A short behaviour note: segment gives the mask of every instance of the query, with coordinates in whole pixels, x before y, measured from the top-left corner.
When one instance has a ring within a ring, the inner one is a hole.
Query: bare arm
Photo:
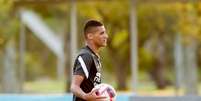
[[[80,87],[81,84],[84,79],[84,77],[80,75],[73,75],[72,80],[71,86],[71,90],[74,95],[83,99],[86,99],[84,97],[86,94]]]
[[[100,100],[107,98],[103,96],[98,96],[94,93],[97,91],[96,89],[88,93],[85,93],[80,87],[81,84],[84,79],[84,77],[80,75],[73,75],[71,86],[71,90],[74,95],[88,101],[102,101]]]

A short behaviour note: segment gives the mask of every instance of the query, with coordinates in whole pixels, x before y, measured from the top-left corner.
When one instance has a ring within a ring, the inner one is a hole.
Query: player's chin
[[[106,44],[102,44],[102,47],[106,47],[108,45]]]
[[[107,45],[107,43],[105,41],[103,44],[102,42],[102,47],[108,46]]]

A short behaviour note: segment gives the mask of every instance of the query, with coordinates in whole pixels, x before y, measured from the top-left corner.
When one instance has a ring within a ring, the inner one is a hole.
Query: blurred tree
[[[188,4],[173,1],[168,3],[156,2],[152,0],[147,3],[147,0],[141,0],[137,7],[137,11],[139,38],[138,36],[139,44],[138,43],[139,51],[139,66],[141,71],[148,72],[156,84],[158,88],[165,88],[170,83],[167,72],[171,71],[169,67],[173,67],[173,40],[176,33],[180,32],[183,38],[184,43],[191,43],[195,38],[198,42],[201,37],[200,33],[201,29],[199,27],[201,23],[201,3],[191,4],[193,3],[186,3]],[[120,0],[118,1],[104,1],[82,2],[77,2],[78,22],[78,46],[80,47],[84,45],[82,33],[84,22],[89,19],[97,19],[103,21],[107,29],[109,35],[108,46],[101,54],[103,55],[104,70],[110,74],[110,77],[115,77],[117,86],[118,89],[123,90],[127,89],[127,81],[130,76],[130,33],[128,29],[129,27],[129,1]],[[27,72],[26,74],[27,80],[34,80],[41,77],[50,76],[51,78],[55,78],[56,74],[55,75],[56,60],[54,55],[34,36],[28,30],[27,35],[27,48],[26,57]],[[28,9],[32,9],[42,16],[42,17],[52,29],[56,31],[58,35],[65,37],[66,47],[67,51],[69,48],[69,21],[69,6],[68,2],[63,4],[53,5],[42,4],[21,6]],[[0,42],[0,50],[1,58],[4,53],[5,46],[8,40],[12,37],[18,38],[17,34],[19,27],[19,23],[10,12],[13,7],[13,3],[12,0],[1,0],[0,3]],[[199,60],[199,67],[201,63]],[[196,51],[199,52],[200,48]]]
[[[115,77],[116,79],[117,85],[117,89],[121,90],[125,90],[127,87],[127,80],[126,78],[128,77],[127,73],[129,70],[129,65],[130,61],[129,60],[129,55],[131,54],[124,54],[126,53],[130,53],[129,50],[129,45],[128,24],[128,20],[129,16],[128,11],[129,10],[128,3],[127,1],[121,1],[121,0],[118,2],[91,2],[83,3],[83,2],[78,5],[78,12],[80,21],[85,21],[88,19],[97,19],[103,21],[106,27],[109,37],[107,49],[108,50],[104,50],[103,55],[103,61],[108,60],[104,66],[104,71],[115,71],[112,73],[110,73],[110,77]],[[115,75],[116,76],[111,76],[111,75]],[[81,28],[83,27],[78,27]]]
[[[17,62],[16,48],[16,44],[14,44],[16,40],[16,37],[18,29],[18,22],[14,14],[12,14],[13,3],[15,3],[11,0],[1,0],[0,3],[0,8],[1,6],[0,13],[0,53],[1,61],[0,66],[1,76],[0,74],[1,82],[2,92],[19,92],[19,85],[20,87],[18,80],[19,75],[17,70],[17,66],[16,62]],[[13,86],[13,88],[9,87],[11,86],[10,84],[14,84],[16,85],[11,85]],[[7,78],[9,78],[14,78],[11,80]]]
[[[197,40],[198,40],[200,35],[199,31],[200,29],[199,27],[201,23],[199,22],[199,18],[197,13],[196,6],[198,4],[194,3],[186,3],[184,2],[182,6],[180,8],[180,13],[178,13],[179,20],[178,23],[179,33],[180,31],[183,35],[183,39],[184,55],[184,73],[189,76],[187,77],[185,77],[184,82],[185,89],[186,91],[185,93],[189,95],[195,94],[194,95],[198,93],[197,89],[198,85],[197,78],[197,59],[196,55],[197,45]]]
[[[141,49],[145,48],[145,51],[139,51],[141,56],[139,56],[140,58],[140,67],[149,67],[147,68],[152,78],[155,82],[158,88],[162,89],[166,87],[170,82],[169,81],[166,77],[166,73],[165,71],[167,67],[172,65],[167,65],[168,60],[167,62],[168,57],[172,55],[170,48],[171,50],[172,45],[171,40],[172,39],[175,32],[174,31],[174,25],[176,20],[175,17],[175,13],[173,8],[172,10],[171,6],[169,6],[173,4],[166,4],[160,3],[162,4],[156,3],[158,4],[150,3],[146,3],[148,4],[143,4],[143,6],[139,5],[138,15],[139,21],[141,23],[138,23],[139,29],[139,41]],[[144,59],[146,59],[147,58],[142,56],[148,56],[147,55],[150,57],[149,64],[144,63]],[[140,52],[145,52],[146,54],[144,55]]]

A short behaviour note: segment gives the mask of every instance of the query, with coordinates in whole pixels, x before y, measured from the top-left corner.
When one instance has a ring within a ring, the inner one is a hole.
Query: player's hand
[[[90,101],[104,101],[106,98],[106,96],[97,96],[96,93],[98,89],[93,89],[91,92],[87,93],[84,97],[85,100]]]
[[[115,101],[115,99],[113,98],[109,101]]]

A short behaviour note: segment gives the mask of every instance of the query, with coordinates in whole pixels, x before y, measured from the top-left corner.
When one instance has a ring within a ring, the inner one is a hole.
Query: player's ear
[[[88,33],[87,36],[88,39],[93,39],[93,33]]]

